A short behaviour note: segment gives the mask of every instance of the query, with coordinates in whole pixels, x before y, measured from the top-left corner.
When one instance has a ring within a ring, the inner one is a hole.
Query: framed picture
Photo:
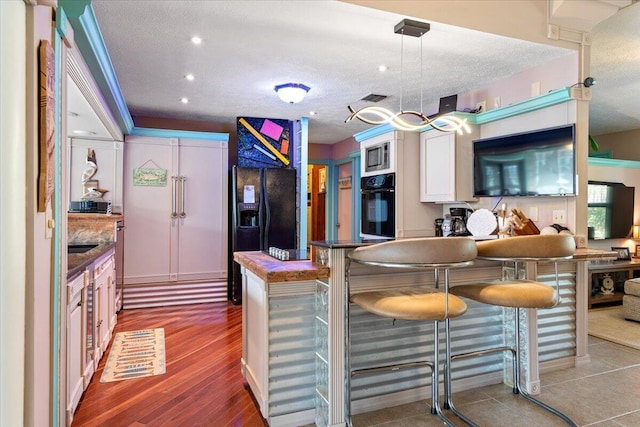
[[[323,167],[323,168],[319,170],[319,175],[318,173],[319,179],[319,192],[321,193],[325,193],[326,191],[326,167]]]
[[[631,256],[630,251],[628,247],[611,247],[611,250],[617,252],[617,260],[631,260]]]
[[[635,256],[633,257],[640,258],[640,245],[636,245],[635,250]]]

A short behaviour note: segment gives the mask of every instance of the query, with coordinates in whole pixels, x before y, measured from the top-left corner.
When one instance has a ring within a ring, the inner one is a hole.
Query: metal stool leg
[[[444,386],[445,392],[445,400],[444,407],[449,410],[468,425],[474,427],[480,427],[454,407],[452,396],[451,362],[452,362],[450,339],[450,319],[445,319],[445,331],[446,357]]]
[[[534,398],[521,388],[520,381],[520,309],[516,307],[515,314],[515,335],[514,333],[515,340],[514,367],[514,394],[519,394],[529,401],[543,408],[557,416],[567,423],[569,426],[578,427],[576,423],[564,414],[548,405]]]

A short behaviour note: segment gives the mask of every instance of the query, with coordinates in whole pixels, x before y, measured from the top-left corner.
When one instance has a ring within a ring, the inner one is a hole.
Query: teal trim
[[[640,168],[640,161],[613,159],[604,158],[588,157],[588,165],[593,166],[600,166],[622,168]]]
[[[613,158],[613,154],[611,150],[607,151],[590,152],[589,154],[589,158],[604,158],[611,159]]]
[[[330,165],[332,162],[332,160],[328,159],[309,159],[308,163],[311,165]]]
[[[52,211],[53,217],[58,225],[53,230],[53,256],[52,261],[53,265],[52,296],[51,300],[52,308],[51,326],[52,332],[51,371],[51,426],[56,427],[60,426],[60,407],[65,398],[60,393],[62,385],[60,381],[61,326],[61,297],[60,293],[61,285],[61,246],[63,217],[61,206],[62,192],[61,188],[62,178],[62,139],[61,134],[62,124],[61,120],[62,114],[61,96],[55,96],[54,158],[54,191],[52,199]],[[62,94],[62,59],[63,45],[62,38],[66,33],[67,26],[64,9],[58,8],[54,38],[55,70],[55,94]]]
[[[228,142],[229,138],[229,134],[223,133],[204,132],[177,130],[134,127],[133,127],[129,134],[136,136],[156,137],[167,138],[181,138],[188,139],[209,140],[223,142]]]
[[[570,88],[561,88],[536,97],[531,98],[518,102],[499,108],[476,114],[464,113],[454,113],[460,117],[467,118],[469,124],[478,125],[507,118],[537,110],[568,101],[572,99],[571,95]]]
[[[128,134],[134,126],[133,121],[129,112],[98,25],[90,0],[58,0],[58,8],[64,8],[69,22],[74,30],[74,40],[77,47],[85,61],[104,98],[118,125],[124,134]]]
[[[133,128],[134,124],[123,96],[122,91],[112,64],[102,36],[92,7],[89,4],[85,9],[85,13],[80,16],[79,19],[88,41],[95,55],[99,67],[113,97],[117,110],[116,110],[125,126],[123,130],[125,134],[130,132]]]
[[[387,133],[396,130],[393,126],[389,124],[385,124],[383,125],[379,125],[374,127],[358,133],[354,135],[354,139],[359,143],[365,140]]]
[[[352,166],[352,216],[352,238],[354,241],[359,238],[361,225],[361,199],[360,192],[361,194],[360,163],[361,159],[359,150],[358,155],[353,157]]]
[[[300,123],[299,141],[300,147],[300,167],[297,169],[300,176],[300,191],[298,192],[300,212],[299,225],[299,249],[303,250],[308,247],[308,241],[307,232],[308,228],[307,217],[307,174],[309,161],[308,160],[308,117],[300,117]]]
[[[466,118],[469,125],[479,125],[519,115],[551,106],[572,100],[570,87],[566,87],[551,91],[545,94],[481,113],[475,114],[460,112],[452,113],[457,117]],[[389,123],[384,125],[380,125],[354,135],[357,142],[361,142],[379,135],[395,130]],[[427,126],[419,132],[430,130],[432,126]]]

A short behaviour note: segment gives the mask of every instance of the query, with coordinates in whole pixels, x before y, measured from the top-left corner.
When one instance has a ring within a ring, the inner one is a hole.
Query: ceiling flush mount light
[[[194,36],[191,38],[191,42],[196,45],[200,45],[202,42],[202,38],[198,36]]]
[[[297,103],[303,100],[310,88],[304,84],[296,83],[285,83],[287,84],[278,85],[274,87],[274,89],[280,99],[285,102],[290,103]]]
[[[369,106],[356,110],[349,104],[348,109],[351,114],[345,119],[346,123],[356,118],[365,123],[373,125],[378,125],[389,124],[398,130],[409,131],[422,131],[430,127],[439,131],[446,132],[457,132],[462,135],[465,132],[469,133],[470,129],[466,119],[462,119],[453,115],[441,115],[430,119],[419,111],[402,110],[402,90],[401,88],[400,103],[400,112],[394,112],[386,108],[378,106]],[[394,32],[400,34],[420,38],[430,30],[430,24],[422,22],[405,19],[394,27]],[[422,47],[421,49],[421,73],[422,71]],[[402,58],[401,60],[401,82],[402,80]],[[403,53],[401,48],[401,59]],[[406,119],[411,117],[411,121]]]
[[[180,100],[181,103],[185,104],[189,103],[189,99],[185,97],[182,97]]]
[[[193,81],[195,78],[193,74],[186,74],[185,77],[185,79],[189,81]]]

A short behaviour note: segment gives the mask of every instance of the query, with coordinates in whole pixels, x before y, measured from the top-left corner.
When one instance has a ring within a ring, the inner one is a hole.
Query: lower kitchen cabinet
[[[67,424],[71,424],[75,410],[78,404],[84,390],[84,367],[83,363],[84,355],[84,327],[83,320],[85,316],[86,301],[84,296],[85,294],[85,288],[88,278],[88,271],[86,270],[68,282],[67,287],[67,387],[67,404],[66,408]]]
[[[93,267],[94,297],[95,321],[95,335],[97,339],[95,343],[95,353],[94,355],[96,367],[109,344],[114,326],[116,321],[113,319],[116,315],[115,310],[115,268],[114,251],[110,251],[94,262]]]
[[[90,264],[79,274],[67,282],[66,345],[66,419],[67,426],[71,425],[76,408],[110,342],[117,319],[116,306],[116,292],[115,249],[110,249],[103,253]]]

